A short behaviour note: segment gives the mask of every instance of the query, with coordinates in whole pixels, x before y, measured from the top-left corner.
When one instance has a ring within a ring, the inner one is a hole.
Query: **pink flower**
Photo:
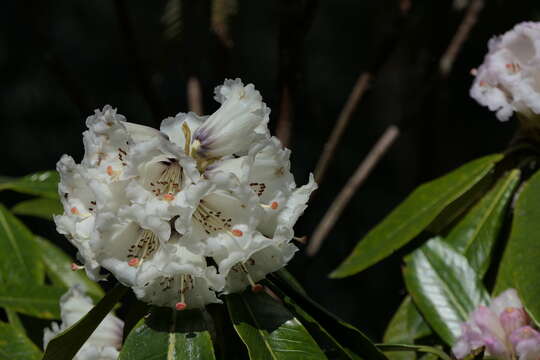
[[[461,325],[462,333],[453,347],[452,351],[458,359],[464,358],[473,350],[484,346],[488,355],[500,360],[512,360],[519,356],[519,360],[540,360],[540,334],[530,326],[531,321],[524,309],[515,289],[508,289],[493,300],[489,307],[480,306],[471,313],[469,321]]]

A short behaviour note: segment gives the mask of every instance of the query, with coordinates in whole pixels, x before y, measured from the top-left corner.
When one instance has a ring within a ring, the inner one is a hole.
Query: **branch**
[[[467,39],[472,29],[476,23],[479,15],[484,6],[484,0],[472,0],[463,19],[449,45],[439,62],[439,69],[441,76],[446,77],[451,71],[455,60],[464,43]]]
[[[199,115],[203,115],[202,94],[200,82],[196,77],[192,76],[188,79],[187,88],[187,94],[188,106],[189,110]]]
[[[352,114],[368,88],[372,75],[368,72],[363,72],[358,78],[339,116],[335,126],[328,140],[325,145],[322,153],[315,170],[315,179],[318,184],[321,183],[329,163],[333,156],[340,139],[347,126]]]
[[[377,164],[399,135],[399,130],[397,126],[391,125],[386,130],[373,147],[365,158],[360,164],[353,175],[348,181],[345,186],[334,201],[315,230],[307,248],[307,256],[314,256],[318,251],[327,235],[333,227],[347,205],[358,189],[363,183]]]

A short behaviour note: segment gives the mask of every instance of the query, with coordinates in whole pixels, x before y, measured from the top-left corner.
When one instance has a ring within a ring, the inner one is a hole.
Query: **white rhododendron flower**
[[[287,264],[297,250],[291,242],[294,238],[293,227],[305,208],[310,195],[316,187],[312,177],[307,185],[297,188],[290,170],[289,151],[275,138],[270,137],[267,126],[270,111],[252,84],[245,85],[239,79],[227,81],[216,89],[216,99],[222,106],[208,117],[182,113],[163,121],[159,130],[129,123],[108,106],[87,119],[88,131],[84,132],[85,156],[80,165],[64,154],[57,167],[61,175],[60,193],[65,211],[63,215],[55,217],[57,227],[77,248],[85,269],[94,280],[104,279],[99,268],[107,269],[123,284],[132,288],[139,299],[152,304],[172,307],[179,310],[219,302],[219,294],[242,291],[249,285],[255,292],[263,288],[256,282]]]
[[[486,353],[496,359],[501,360],[532,360],[540,358],[540,333],[531,327],[531,320],[525,311],[515,289],[508,289],[494,299],[489,307],[481,306],[474,310],[469,321],[461,325],[462,333],[453,347],[453,352],[458,359],[463,359],[475,349],[485,347]]]
[[[118,358],[120,348],[122,343],[123,330],[124,322],[112,314],[108,314],[73,358],[75,360],[114,360]],[[51,339],[66,329],[74,324],[88,313],[93,307],[93,303],[91,299],[85,295],[81,287],[76,284],[67,291],[60,299],[60,305],[62,324],[52,323],[51,328],[45,328],[43,341],[45,349]]]
[[[495,111],[499,120],[503,121],[508,120],[513,113],[517,112],[528,117],[540,115],[540,22],[524,22],[516,25],[513,29],[502,35],[492,38],[488,45],[489,50],[482,65],[472,73],[476,75],[475,80],[470,92],[471,96],[482,105],[487,106],[491,111]]]

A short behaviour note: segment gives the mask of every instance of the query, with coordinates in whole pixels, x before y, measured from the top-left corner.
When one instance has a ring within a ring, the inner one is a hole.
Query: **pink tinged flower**
[[[484,341],[481,335],[478,331],[474,329],[472,325],[468,323],[462,323],[461,326],[461,330],[462,332],[456,343],[452,348],[452,351],[457,358],[461,359],[465,357],[475,349],[479,348],[484,346]]]
[[[510,336],[510,341],[514,346],[516,350],[516,354],[519,356],[519,360],[536,360],[540,359],[540,333],[531,327],[529,326],[524,326],[515,330]]]
[[[508,334],[512,334],[513,331],[517,329],[527,325],[529,322],[529,318],[523,308],[506,307],[503,311],[499,317],[501,324],[507,335]]]
[[[512,352],[507,343],[505,331],[496,313],[486,306],[479,306],[472,314],[473,321],[480,330],[486,348],[491,355],[505,359],[510,356],[511,352]]]

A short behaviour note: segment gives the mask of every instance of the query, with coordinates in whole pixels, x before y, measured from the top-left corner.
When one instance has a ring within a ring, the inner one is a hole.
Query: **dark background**
[[[440,76],[437,65],[466,11],[455,9],[449,0],[323,0],[317,1],[239,0],[234,15],[227,18],[230,44],[212,30],[212,2],[204,0],[141,1],[83,0],[23,1],[2,0],[0,7],[0,133],[2,142],[0,175],[18,176],[53,168],[63,152],[80,160],[83,153],[81,137],[87,115],[109,103],[130,121],[157,127],[163,118],[188,110],[186,84],[190,75],[199,79],[203,88],[205,114],[217,109],[212,90],[226,78],[239,77],[255,84],[272,110],[271,127],[275,130],[284,88],[289,88],[291,128],[292,169],[299,185],[307,181],[308,173],[313,171],[326,140],[358,76],[365,70],[376,74],[371,86],[353,116],[320,188],[296,229],[297,234],[309,236],[347,179],[387,126],[396,123],[403,133],[354,198],[316,256],[310,259],[301,251],[288,267],[314,297],[329,309],[380,340],[386,323],[405,294],[401,278],[399,254],[354,277],[333,281],[326,277],[345,257],[366,232],[378,222],[418,184],[442,174],[468,160],[504,149],[515,129],[515,121],[500,123],[490,112],[476,104],[467,94],[472,80],[470,69],[481,64],[490,36],[508,31],[516,22],[540,19],[539,2],[491,0],[487,2],[447,78]],[[73,254],[73,248],[45,221],[28,218],[23,219],[36,232],[49,238]],[[22,197],[12,193],[1,193],[0,200],[10,206]],[[175,20],[173,26],[161,20],[166,13]]]

